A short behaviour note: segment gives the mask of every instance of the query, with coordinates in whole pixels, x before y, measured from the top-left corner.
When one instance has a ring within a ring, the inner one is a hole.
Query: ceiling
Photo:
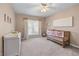
[[[45,13],[40,11],[41,9],[40,8],[40,4],[42,3],[15,3],[11,4],[14,9],[14,10],[16,13],[28,15],[33,16],[40,16],[45,17],[53,15],[58,12],[71,7],[75,5],[79,5],[76,3],[48,3],[49,10],[46,12]]]

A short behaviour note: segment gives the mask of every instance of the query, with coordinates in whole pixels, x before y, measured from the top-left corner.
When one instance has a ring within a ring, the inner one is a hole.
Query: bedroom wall
[[[24,37],[24,19],[28,20],[29,19],[37,20],[41,21],[41,32],[44,32],[45,28],[44,30],[44,23],[45,21],[43,17],[31,16],[20,14],[16,14],[16,24],[15,28],[16,26],[16,31],[20,31],[22,33],[22,37]]]
[[[14,27],[16,26],[14,25],[15,19],[15,15],[13,10],[9,4],[0,4],[0,55],[2,55],[2,35],[3,35],[14,30],[16,29]],[[7,16],[8,15],[10,18],[11,16],[12,22],[11,23],[5,22],[4,19],[4,14],[5,12]]]
[[[71,33],[71,39],[70,39],[72,44],[73,44],[79,47],[79,5],[75,6],[74,6],[65,10],[62,11],[52,16],[46,18],[46,23],[51,25],[47,25],[47,29],[51,29],[64,30],[72,32]],[[73,27],[53,27],[51,22],[54,20],[64,18],[69,17],[72,16],[74,17]]]

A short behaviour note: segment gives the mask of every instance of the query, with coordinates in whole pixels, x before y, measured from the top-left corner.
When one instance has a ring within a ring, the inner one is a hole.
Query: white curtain
[[[24,20],[24,29],[25,27],[24,31],[25,35],[24,36],[25,39],[28,39],[29,36],[40,35],[41,35],[41,22],[39,20],[35,20],[27,19],[29,20]]]
[[[39,32],[40,28],[40,25],[38,20],[28,20],[28,35],[39,35],[40,34],[40,30]]]
[[[24,20],[24,39],[28,39],[28,35],[27,37],[28,33],[26,32],[28,32],[27,27],[28,29],[27,24],[28,26],[27,21],[28,20]]]

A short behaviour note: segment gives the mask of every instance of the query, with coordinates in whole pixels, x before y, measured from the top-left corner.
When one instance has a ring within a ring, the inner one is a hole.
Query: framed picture
[[[9,16],[7,16],[7,22],[9,22]]]
[[[10,19],[10,24],[11,22],[11,17]]]
[[[64,18],[56,20],[53,20],[53,26],[56,27],[72,27],[73,25],[73,21],[72,16],[70,17]]]
[[[4,14],[4,22],[6,22],[6,14]]]

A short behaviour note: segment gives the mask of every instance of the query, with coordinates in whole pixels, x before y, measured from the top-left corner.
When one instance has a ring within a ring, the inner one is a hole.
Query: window
[[[39,34],[40,30],[40,22],[37,20],[28,20],[28,35],[39,35],[40,33]]]

